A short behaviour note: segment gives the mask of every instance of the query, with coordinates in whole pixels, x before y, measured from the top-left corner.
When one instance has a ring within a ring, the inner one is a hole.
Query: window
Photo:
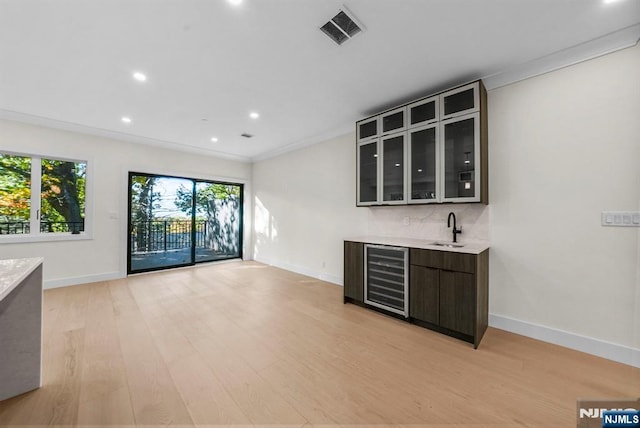
[[[73,238],[73,235],[84,235],[85,225],[87,182],[87,161],[82,161],[48,158],[18,154],[0,153],[0,242],[22,242],[34,237],[38,240]]]

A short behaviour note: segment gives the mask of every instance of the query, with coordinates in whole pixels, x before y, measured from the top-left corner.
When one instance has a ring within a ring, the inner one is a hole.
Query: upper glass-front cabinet
[[[404,130],[406,127],[406,109],[403,107],[385,113],[380,116],[381,126],[381,135],[398,132]]]
[[[357,189],[357,197],[358,205],[368,205],[377,204],[379,200],[378,184],[379,170],[378,140],[372,140],[370,142],[359,144],[357,153],[358,163],[358,169],[357,174],[358,178]]]
[[[382,182],[382,203],[387,204],[406,204],[405,192],[406,186],[405,161],[406,145],[406,133],[395,134],[381,139],[382,152],[383,156],[382,161],[382,170],[381,174]]]
[[[440,171],[438,159],[438,124],[433,124],[418,128],[409,131],[409,187],[409,203],[424,203],[437,202],[440,192],[438,188]]]
[[[437,121],[439,117],[439,104],[438,97],[433,97],[410,104],[407,108],[408,112],[409,128],[420,126]]]
[[[443,120],[477,111],[479,110],[479,82],[476,82],[451,90],[440,95],[441,107],[441,119]]]
[[[473,113],[468,115],[457,117],[442,123],[443,143],[442,163],[443,167],[443,182],[444,188],[443,201],[470,202],[480,202],[480,195],[478,183],[480,182],[480,173],[478,160],[480,159],[479,118],[479,113]]]
[[[367,119],[357,122],[356,126],[357,132],[357,137],[358,141],[364,141],[369,140],[378,136],[378,118],[373,118]]]
[[[380,205],[470,202],[488,203],[487,93],[481,80],[421,99],[357,122],[357,205]]]
[[[406,204],[407,179],[405,166],[407,157],[406,140],[406,132],[401,132],[378,139],[358,144],[357,161],[358,170],[357,195],[357,205],[361,206],[374,205],[381,205]]]

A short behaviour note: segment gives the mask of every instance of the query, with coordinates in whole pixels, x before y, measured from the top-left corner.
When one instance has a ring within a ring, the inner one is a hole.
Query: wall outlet
[[[406,216],[403,219],[403,225],[405,226],[409,226],[410,224],[410,217]]]

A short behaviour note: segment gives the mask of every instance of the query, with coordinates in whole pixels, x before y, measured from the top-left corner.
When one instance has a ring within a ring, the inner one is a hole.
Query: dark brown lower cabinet
[[[440,270],[439,318],[439,326],[468,335],[473,335],[473,330],[475,314],[474,306],[475,296],[475,283],[473,274]]]
[[[410,265],[409,290],[409,317],[436,324],[439,322],[439,270],[420,266]]]
[[[488,325],[488,250],[477,255],[471,254],[419,249],[410,249],[410,321],[426,327],[472,343],[476,349]]]
[[[344,302],[363,303],[364,299],[364,244],[359,242],[344,241]]]

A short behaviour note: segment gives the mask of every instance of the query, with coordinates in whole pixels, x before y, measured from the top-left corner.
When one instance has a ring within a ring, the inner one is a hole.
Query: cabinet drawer
[[[412,248],[410,254],[410,263],[414,265],[422,266],[460,272],[471,273],[475,273],[476,260],[477,256],[473,254],[462,253],[434,250],[418,249]]]
[[[418,249],[412,248],[410,250],[410,264],[415,265],[434,268],[440,268],[442,264],[442,252],[433,250]]]
[[[475,273],[476,261],[477,256],[473,254],[459,253],[443,251],[442,254],[442,262],[441,269],[459,272]]]

